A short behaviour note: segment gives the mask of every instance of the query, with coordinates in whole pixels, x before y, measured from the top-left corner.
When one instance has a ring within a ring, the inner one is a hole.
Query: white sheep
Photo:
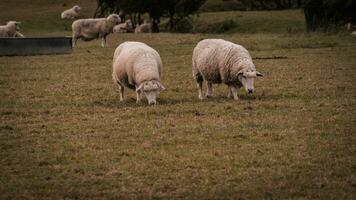
[[[113,28],[113,32],[123,33],[128,32],[132,32],[133,30],[133,25],[131,20],[129,19],[127,20],[123,23],[117,25]]]
[[[82,8],[77,5],[76,5],[71,8],[66,10],[61,13],[61,19],[71,19],[78,18],[79,16],[79,12],[81,9]]]
[[[149,104],[156,104],[156,97],[159,92],[165,89],[160,80],[162,66],[162,62],[160,56],[157,51],[145,44],[140,42],[124,42],[116,48],[113,59],[113,75],[112,73],[113,80],[118,86],[120,97],[120,101],[123,101],[124,97],[124,87],[136,90],[137,101],[135,102],[139,103],[141,99],[143,93],[147,99]]]
[[[73,48],[76,44],[77,39],[81,39],[85,41],[89,41],[95,39],[100,38],[102,39],[101,44],[102,48],[106,46],[106,36],[113,32],[113,27],[119,23],[120,23],[121,19],[120,18],[117,14],[112,14],[107,17],[108,18],[87,19],[83,19],[75,20],[72,25],[72,30],[73,34],[72,37],[73,43],[72,41]]]
[[[136,26],[135,33],[152,33],[152,29],[153,23],[150,21],[145,21],[143,24],[139,25],[137,24]]]
[[[22,23],[15,21],[10,21],[5,25],[0,26],[0,37],[25,37],[19,32],[18,32],[20,29],[19,25]]]
[[[256,71],[255,66],[252,61],[252,59],[248,51],[243,47],[234,43],[220,39],[206,39],[199,42],[193,51],[192,64],[193,77],[197,82],[199,99],[203,99],[202,84],[205,79],[207,82],[207,97],[212,97],[212,84],[225,83],[229,88],[228,98],[232,98],[238,101],[237,93],[237,89],[243,86],[248,93],[253,93],[254,89],[254,79],[258,76],[262,76],[262,74]]]

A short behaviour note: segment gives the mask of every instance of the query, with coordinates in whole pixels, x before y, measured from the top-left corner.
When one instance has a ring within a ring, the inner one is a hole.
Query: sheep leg
[[[141,99],[142,95],[140,90],[138,91],[136,91],[136,103],[140,103],[141,101]]]
[[[233,98],[232,90],[232,86],[228,86],[228,94],[227,98]]]
[[[195,73],[193,72],[195,78],[197,83],[198,93],[198,97],[201,101],[203,98],[203,92],[202,88],[203,84],[203,78],[201,74],[199,73]]]
[[[103,37],[101,42],[101,46],[104,47],[106,46],[106,39],[107,38]]]
[[[231,86],[230,88],[231,94],[232,92],[233,98],[234,100],[238,100],[237,92],[237,88],[235,86]]]
[[[118,85],[118,89],[120,97],[120,101],[123,101],[124,99],[124,87],[119,84]]]
[[[203,82],[199,82],[197,83],[198,91],[198,98],[201,100],[203,100],[203,95],[202,86]]]
[[[207,98],[211,98],[213,94],[212,82],[211,84],[211,82],[207,82],[207,92],[206,96]]]
[[[74,48],[76,45],[77,40],[78,38],[77,39],[74,35],[72,38],[72,47]]]

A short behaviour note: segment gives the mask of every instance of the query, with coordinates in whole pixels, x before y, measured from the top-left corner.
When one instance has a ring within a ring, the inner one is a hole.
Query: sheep
[[[131,20],[129,19],[124,22],[126,23],[122,23],[117,25],[113,28],[113,32],[121,32],[119,33],[132,32],[133,30],[133,25]]]
[[[206,39],[199,42],[193,50],[192,67],[193,76],[197,83],[199,99],[203,99],[202,84],[205,79],[207,82],[207,98],[212,97],[212,85],[222,83],[228,85],[229,89],[228,98],[233,98],[234,100],[238,100],[237,89],[241,87],[245,88],[246,92],[250,93],[254,93],[254,79],[259,76],[263,76],[262,74],[256,71],[255,66],[249,53],[245,48],[237,44],[220,39]]]
[[[81,39],[85,41],[89,41],[97,38],[101,38],[102,39],[101,44],[102,48],[106,46],[106,36],[113,32],[113,30],[114,26],[118,24],[121,20],[119,16],[116,14],[112,14],[107,17],[108,18],[87,19],[83,19],[75,20],[72,24],[72,42],[73,48],[76,44],[77,39]]]
[[[20,26],[21,22],[13,21],[8,21],[6,25],[0,26],[0,37],[25,37],[19,32],[18,32],[20,29],[19,24]]]
[[[138,104],[141,101],[143,93],[148,100],[148,104],[156,104],[156,97],[159,92],[165,89],[160,80],[162,66],[162,62],[159,54],[157,51],[145,44],[140,42],[124,42],[117,47],[114,54],[113,59],[113,71],[112,75],[113,81],[117,84],[119,92],[121,102],[124,98],[124,87],[131,89],[135,89],[137,98],[136,101]]]
[[[66,10],[61,13],[61,19],[71,19],[78,18],[79,16],[79,12],[81,9],[82,8],[77,5],[76,5],[71,8]]]
[[[139,25],[137,24],[136,26],[135,33],[152,33],[152,29],[153,23],[150,21],[145,21],[143,24]]]

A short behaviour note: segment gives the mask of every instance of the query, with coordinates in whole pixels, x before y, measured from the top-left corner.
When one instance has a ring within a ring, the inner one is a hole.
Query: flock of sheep
[[[74,21],[72,25],[73,39],[73,47],[75,46],[78,39],[81,39],[85,41],[88,41],[99,38],[102,40],[101,44],[102,48],[106,46],[106,37],[111,33],[116,32],[120,33],[127,32],[144,33],[148,33],[152,32],[152,23],[150,20],[146,20],[142,25],[137,24],[135,30],[131,20],[129,19],[122,23],[121,23],[121,18],[116,14],[112,14],[106,18],[86,19],[79,19]],[[61,17],[63,19],[71,19],[78,18],[81,7],[76,5],[71,8],[62,12]]]
[[[193,50],[192,65],[193,76],[197,83],[198,89],[198,95],[199,99],[204,99],[202,88],[203,81],[206,81],[208,87],[206,97],[212,97],[212,85],[223,83],[229,87],[228,97],[238,101],[237,90],[242,87],[249,93],[254,93],[254,79],[263,75],[256,70],[249,52],[243,47],[234,43],[220,39],[206,39],[199,42]],[[116,48],[113,58],[113,80],[118,86],[121,102],[124,98],[124,88],[126,87],[136,91],[137,103],[141,101],[143,94],[147,99],[149,104],[156,104],[156,97],[160,91],[166,89],[162,84],[160,79],[162,67],[162,62],[158,52],[144,43],[138,42],[124,42]]]
[[[198,88],[198,96],[200,100],[204,98],[202,89],[203,81],[207,81],[207,90],[206,97],[212,97],[213,94],[212,85],[223,83],[228,86],[228,98],[232,98],[238,101],[237,90],[242,87],[249,93],[254,93],[254,80],[259,76],[263,75],[256,70],[249,52],[243,47],[234,43],[220,39],[206,39],[199,42],[193,50],[192,63],[192,72]],[[113,81],[117,84],[120,96],[120,101],[124,100],[124,87],[136,90],[137,102],[140,102],[144,95],[150,104],[156,104],[156,98],[160,91],[165,90],[165,88],[161,82],[162,61],[158,52],[151,47],[141,42],[124,42],[116,48],[113,58],[113,71],[112,75]],[[107,18],[87,19],[79,19],[72,22],[73,42],[74,47],[78,38],[86,41],[98,38],[102,40],[102,46],[106,46],[106,37],[115,30],[123,32],[133,28],[131,21],[127,21],[121,24],[121,18],[116,14],[111,14]],[[18,22],[11,21],[5,26],[0,26],[0,37],[24,37],[19,32]],[[75,18],[79,16],[80,6],[75,6],[61,14],[61,19]],[[137,32],[141,32],[142,28],[149,29],[146,23],[137,28]]]
[[[194,49],[192,62],[193,68],[193,76],[197,83],[199,99],[203,99],[202,85],[204,80],[207,81],[207,92],[206,97],[212,97],[212,85],[222,83],[229,86],[228,98],[238,99],[237,92],[238,88],[243,87],[249,93],[253,93],[254,89],[254,82],[255,78],[263,75],[257,72],[249,52],[242,46],[220,39],[207,39],[200,41]],[[162,66],[162,62],[158,52],[144,43],[138,42],[124,42],[116,48],[113,58],[113,81],[117,84],[121,102],[124,98],[124,89],[125,87],[136,91],[136,99],[137,103],[141,101],[143,94],[147,99],[149,104],[156,104],[156,98],[159,92],[165,89],[160,80]],[[133,25],[130,19],[120,24],[121,20],[118,14],[111,14],[107,18],[89,19],[81,19],[74,21],[72,25],[73,39],[73,48],[79,38],[87,41],[97,38],[103,39],[101,45],[105,48],[106,42],[106,36],[113,32],[132,32]],[[80,6],[74,6],[74,7],[61,13],[62,19],[75,18],[79,16]],[[152,32],[150,22],[146,21],[144,24],[136,26],[135,32]]]

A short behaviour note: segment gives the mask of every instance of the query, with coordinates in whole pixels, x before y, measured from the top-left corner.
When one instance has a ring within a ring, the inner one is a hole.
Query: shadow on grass
[[[195,95],[187,95],[187,97],[178,96],[172,97],[161,97],[157,98],[157,106],[163,106],[186,105],[192,105],[204,103],[214,103],[219,104],[237,102],[235,103],[242,102],[267,101],[273,100],[275,101],[289,99],[302,99],[306,96],[296,94],[291,92],[279,93],[271,93],[264,91],[261,92],[250,95],[245,93],[238,95],[239,100],[236,101],[231,98],[227,98],[227,96],[223,95],[216,95],[210,98],[205,98],[201,100]],[[146,98],[143,98],[140,103],[136,103],[136,99],[132,97],[129,97],[120,102],[119,97],[114,96],[104,99],[100,98],[94,100],[90,103],[94,106],[100,106],[108,108],[126,108],[124,107],[133,108],[150,107],[153,105],[148,105]]]

